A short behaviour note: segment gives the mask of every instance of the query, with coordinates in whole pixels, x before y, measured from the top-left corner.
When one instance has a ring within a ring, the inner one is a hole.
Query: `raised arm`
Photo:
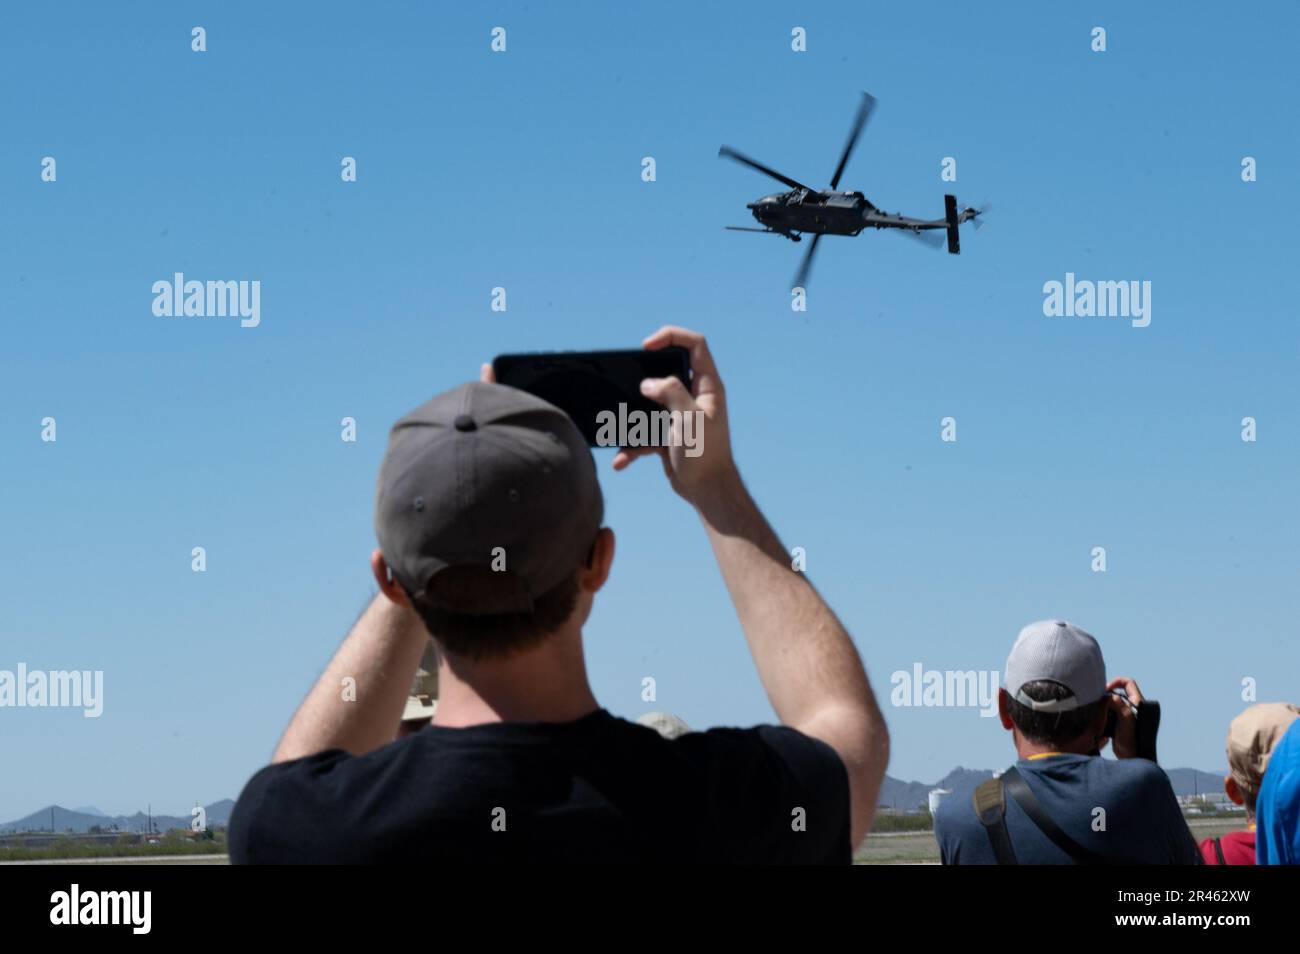
[[[768,698],[781,722],[830,745],[846,765],[850,786],[853,842],[855,847],[869,830],[888,759],[888,732],[856,649],[848,633],[803,573],[791,568],[791,558],[745,488],[731,454],[723,386],[703,335],[667,326],[645,340],[645,347],[655,349],[674,344],[690,349],[694,381],[690,392],[675,378],[646,381],[643,393],[672,410],[703,413],[703,453],[691,458],[680,445],[664,451],[641,449],[619,451],[613,466],[621,470],[646,453],[658,453],[674,489],[696,509],[706,529]]]
[[[411,683],[429,637],[423,624],[397,588],[391,597],[380,592],[362,613],[317,682],[293,716],[274,753],[273,762],[283,762],[338,747],[354,755],[363,754],[394,740]],[[371,561],[380,560],[381,567],[375,574],[381,576],[382,560],[377,550]]]

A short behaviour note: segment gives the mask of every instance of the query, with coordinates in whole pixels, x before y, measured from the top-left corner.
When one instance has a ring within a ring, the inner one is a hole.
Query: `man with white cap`
[[[999,714],[1003,727],[1011,732],[1019,760],[999,778],[983,783],[975,791],[956,792],[944,800],[933,823],[944,864],[1196,864],[1202,860],[1165,774],[1154,762],[1139,756],[1136,708],[1143,703],[1141,691],[1130,677],[1106,678],[1101,648],[1091,635],[1062,619],[1031,623],[1020,632],[1007,661],[1004,688],[999,691]],[[1117,759],[1102,759],[1099,753],[1110,740]],[[1115,715],[1114,739],[1107,739],[1108,715]]]

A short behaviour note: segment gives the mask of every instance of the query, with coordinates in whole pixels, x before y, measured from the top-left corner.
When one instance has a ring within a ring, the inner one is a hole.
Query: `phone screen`
[[[559,407],[571,417],[590,446],[600,446],[597,439],[601,416],[606,411],[618,415],[636,411],[650,413],[664,408],[640,394],[640,382],[646,378],[676,377],[689,387],[691,373],[688,350],[677,345],[654,351],[636,349],[605,351],[505,354],[494,359],[493,366],[497,382],[524,390]]]

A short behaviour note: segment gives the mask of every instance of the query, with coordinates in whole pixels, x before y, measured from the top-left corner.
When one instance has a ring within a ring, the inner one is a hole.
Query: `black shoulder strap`
[[[1018,865],[1005,820],[1005,795],[1001,779],[995,778],[981,783],[973,792],[973,803],[977,816],[986,829],[998,865]]]
[[[1226,866],[1227,864],[1224,854],[1222,850],[1220,838],[1217,837],[1213,839],[1213,845],[1218,865],[1222,866]]]
[[[1052,819],[1043,808],[1015,767],[1010,767],[1000,778],[1007,791],[1035,825],[1059,848],[1064,852],[1077,864],[1103,865],[1114,864],[1111,860],[1096,854],[1080,845],[1067,835]]]

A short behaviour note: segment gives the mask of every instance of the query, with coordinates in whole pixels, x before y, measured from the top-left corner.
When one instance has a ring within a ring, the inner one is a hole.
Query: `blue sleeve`
[[[1271,755],[1257,799],[1256,859],[1257,865],[1287,865],[1300,864],[1300,730],[1300,720],[1296,720]]]

